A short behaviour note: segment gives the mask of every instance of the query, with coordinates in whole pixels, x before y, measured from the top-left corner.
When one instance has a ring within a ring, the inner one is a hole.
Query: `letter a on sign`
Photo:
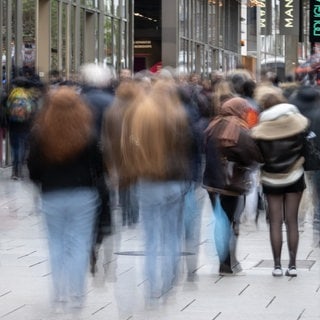
[[[280,15],[279,26],[280,34],[285,35],[294,35],[298,36],[299,34],[300,20],[300,12],[299,14],[300,8],[300,0],[281,0],[280,3]]]

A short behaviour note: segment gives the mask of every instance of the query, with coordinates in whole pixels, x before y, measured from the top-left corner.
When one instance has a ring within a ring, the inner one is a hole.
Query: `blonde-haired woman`
[[[268,207],[268,214],[270,229],[270,239],[274,262],[273,276],[283,276],[281,261],[282,241],[282,226],[284,222],[286,226],[287,239],[289,255],[289,264],[285,274],[287,276],[293,277],[297,276],[296,265],[296,258],[298,247],[299,238],[298,223],[298,214],[299,206],[305,185],[302,153],[305,133],[309,125],[308,120],[299,111],[296,106],[288,103],[281,90],[275,87],[269,86],[259,86],[256,91],[256,99],[263,111],[261,112],[258,125],[252,129],[252,136],[256,140],[264,159],[264,163],[261,169],[261,180],[263,192],[266,196]]]
[[[175,83],[159,81],[154,84],[149,93],[139,100],[135,107],[131,108],[125,115],[122,127],[121,147],[125,165],[132,169],[126,172],[131,174],[133,179],[137,179],[137,184],[140,213],[145,232],[146,260],[145,266],[148,280],[149,280],[148,297],[158,298],[170,289],[177,275],[177,270],[181,246],[181,241],[183,225],[183,211],[184,197],[188,186],[186,182],[189,172],[189,165],[187,160],[189,144],[189,131],[187,117],[179,99]]]
[[[28,165],[31,180],[39,186],[41,194],[42,209],[47,226],[49,250],[53,283],[53,294],[54,306],[60,309],[65,307],[76,308],[81,307],[84,301],[85,280],[92,240],[98,202],[98,195],[94,178],[102,174],[102,159],[95,136],[93,116],[90,110],[73,88],[69,87],[62,87],[49,93],[45,100],[44,105],[37,117],[31,133],[32,135]]]

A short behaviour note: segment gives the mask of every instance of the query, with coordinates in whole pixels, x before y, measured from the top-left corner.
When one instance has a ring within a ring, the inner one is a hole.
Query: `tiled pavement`
[[[116,320],[120,319],[195,320],[320,320],[320,249],[313,247],[312,228],[308,215],[301,219],[300,232],[300,243],[298,255],[298,277],[294,278],[283,277],[274,279],[271,275],[272,265],[268,231],[263,214],[257,226],[251,225],[242,225],[240,231],[238,257],[245,272],[245,276],[222,277],[217,274],[217,257],[212,246],[212,221],[209,202],[206,197],[202,217],[202,227],[197,274],[197,281],[191,282],[186,281],[184,272],[177,285],[158,306],[146,306],[143,297],[144,275],[142,271],[143,256],[133,254],[143,250],[143,241],[139,224],[134,228],[120,227],[118,222],[116,234],[106,240],[101,251],[97,277],[88,276],[87,300],[83,312],[76,314],[53,314],[49,308],[50,292],[50,273],[45,231],[41,217],[36,208],[37,193],[31,183],[9,180],[9,169],[0,169],[0,320],[89,319],[107,319]],[[284,242],[283,258],[288,259],[286,244]],[[132,255],[116,254],[131,251]]]

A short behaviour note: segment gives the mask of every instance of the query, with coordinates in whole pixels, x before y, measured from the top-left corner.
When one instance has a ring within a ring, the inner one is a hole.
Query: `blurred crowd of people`
[[[219,255],[219,274],[224,275],[235,275],[243,272],[236,253],[241,222],[256,222],[260,208],[265,209],[270,231],[270,241],[274,262],[273,276],[297,276],[296,261],[299,240],[298,215],[302,195],[307,186],[313,190],[315,245],[319,247],[320,207],[318,196],[320,192],[320,162],[311,170],[304,167],[304,143],[309,133],[314,132],[316,146],[320,148],[320,89],[316,86],[305,86],[298,83],[282,84],[267,76],[258,83],[247,69],[238,69],[226,74],[214,71],[209,79],[203,79],[197,74],[176,74],[172,68],[164,68],[155,74],[143,72],[134,75],[125,68],[116,79],[109,68],[94,64],[88,64],[81,67],[76,81],[60,79],[59,74],[53,71],[51,81],[45,85],[39,78],[25,75],[12,80],[9,92],[1,98],[1,138],[8,132],[12,155],[12,179],[17,180],[29,177],[39,189],[43,214],[47,228],[53,283],[53,301],[56,308],[81,308],[85,298],[86,274],[88,267],[95,274],[99,249],[105,239],[114,233],[113,208],[119,204],[122,209],[121,224],[131,226],[141,222],[145,237],[145,270],[148,281],[146,299],[159,299],[178,282],[182,251],[187,252],[186,260],[187,280],[195,281],[201,228],[201,214],[205,197],[210,198],[213,208],[220,205],[227,218],[229,228],[223,250]],[[281,262],[283,223],[286,227],[289,258],[289,264],[284,274]]]

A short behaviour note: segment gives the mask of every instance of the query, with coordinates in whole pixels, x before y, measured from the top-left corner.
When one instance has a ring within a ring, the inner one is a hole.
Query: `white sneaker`
[[[295,277],[297,276],[297,272],[296,267],[292,266],[293,267],[289,267],[286,271],[285,275],[291,277]]]
[[[272,272],[272,275],[275,277],[279,277],[283,275],[283,272],[281,267],[280,266],[276,266]]]

